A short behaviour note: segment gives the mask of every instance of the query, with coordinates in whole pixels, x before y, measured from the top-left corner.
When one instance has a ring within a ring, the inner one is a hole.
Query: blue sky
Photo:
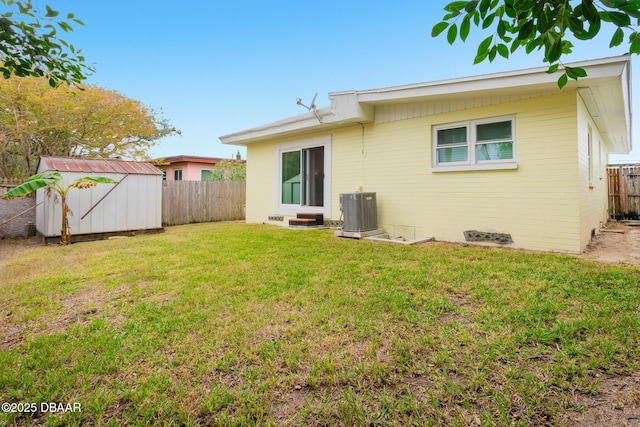
[[[182,132],[182,136],[165,138],[151,153],[158,157],[182,154],[230,158],[239,150],[245,159],[244,148],[220,144],[220,136],[306,112],[294,102],[299,97],[307,104],[316,92],[318,108],[329,105],[328,92],[360,90],[542,66],[540,52],[515,54],[508,61],[498,57],[494,62],[472,65],[478,42],[491,33],[475,29],[467,42],[449,45],[444,37],[430,38],[431,27],[441,20],[447,0],[390,1],[260,1],[238,0],[231,1],[99,0],[83,1],[65,0],[33,1],[36,6],[47,4],[63,13],[72,12],[86,24],[61,37],[79,47],[96,70],[87,82],[117,91],[158,111]],[[624,46],[612,49],[607,46],[612,30],[604,28],[599,39],[576,47],[568,62],[625,54]],[[640,160],[639,126],[634,126],[634,160]],[[636,57],[632,66],[634,89],[638,83]],[[638,102],[633,109],[640,114]],[[635,100],[640,94],[634,90]]]

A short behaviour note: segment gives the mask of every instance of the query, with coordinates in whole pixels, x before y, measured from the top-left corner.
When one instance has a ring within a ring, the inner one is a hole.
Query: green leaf
[[[431,33],[432,37],[436,37],[442,33],[449,25],[448,23],[443,21],[444,22],[440,22],[433,27]]]
[[[493,62],[497,54],[497,46],[494,45],[489,51],[489,53],[488,57],[490,62]]]
[[[565,67],[565,72],[568,77],[573,79],[576,80],[581,77],[586,77],[587,75],[586,71],[582,68],[578,67]]]
[[[534,51],[532,50],[540,49],[542,45],[542,41],[540,37],[526,43],[525,48],[525,52],[529,54]]]
[[[54,18],[59,15],[59,12],[51,8],[50,6],[46,5],[46,17],[49,18]]]
[[[91,187],[96,185],[100,183],[107,184],[118,184],[118,181],[114,180],[110,178],[102,177],[84,177],[74,180],[68,187],[75,188],[79,188],[79,189]]]
[[[465,8],[468,2],[469,1],[455,1],[448,4],[444,7],[444,10],[451,12],[451,11],[458,10],[459,11]]]
[[[624,33],[622,29],[621,28],[617,28],[611,40],[609,47],[612,48],[616,46],[619,46],[624,40]]]
[[[559,68],[559,64],[557,63],[549,66],[548,70],[545,72],[548,74],[552,74],[556,72]]]
[[[12,189],[3,196],[3,199],[8,200],[18,197],[21,197],[29,194],[41,188],[53,185],[63,178],[58,172],[45,172],[43,173],[34,175],[28,178],[26,182]]]
[[[485,38],[479,45],[477,53],[479,55],[485,52],[488,54],[489,47],[490,47],[493,41],[493,36],[488,36],[490,37]]]
[[[496,30],[499,37],[503,39],[504,39],[506,32],[506,24],[504,20],[500,19],[498,23],[497,28]]]
[[[533,32],[535,27],[534,22],[533,20],[528,20],[520,29],[518,35],[518,39],[523,41],[527,39]]]
[[[470,25],[471,15],[466,15],[463,20],[460,27],[460,37],[463,42],[466,41],[470,31]]]
[[[635,33],[631,35],[636,35],[636,37],[631,37],[630,35],[630,44],[629,53],[632,54],[640,54],[640,37],[637,37],[637,33]]]
[[[562,43],[562,53],[563,55],[567,55],[572,53],[573,44],[569,41],[567,40],[563,40]]]
[[[629,15],[630,17],[639,18],[640,16],[640,4],[634,4],[636,5],[627,4],[629,5],[624,5],[619,7],[618,9]]]
[[[450,13],[446,19],[457,17],[466,6],[468,2],[466,1],[457,1],[449,4],[444,7],[444,11],[445,10]]]
[[[558,80],[557,83],[558,86],[561,90],[568,82],[568,78],[566,74],[562,74]]]
[[[608,12],[608,17],[610,18],[611,22],[619,27],[626,27],[631,25],[631,21],[629,16],[627,14],[619,12]]]
[[[472,0],[474,1],[470,1],[466,4],[464,8],[467,13],[472,13],[476,8],[480,0]]]
[[[507,59],[509,58],[509,51],[508,47],[504,44],[498,44],[497,47],[498,54],[504,58]]]
[[[572,16],[568,18],[568,20],[569,28],[574,35],[582,34],[584,31],[583,21],[575,17]]]
[[[599,32],[601,28],[601,20],[599,19],[590,23],[588,30],[584,31],[580,33],[574,32],[575,37],[580,40],[590,40],[594,38]]]
[[[496,15],[494,13],[487,16],[484,21],[482,27],[484,29],[488,28],[492,23]]]
[[[580,67],[571,67],[575,74],[579,77],[587,77],[587,71]]]
[[[449,28],[448,32],[447,33],[447,40],[449,44],[453,44],[455,42],[457,35],[457,26],[454,22]]]
[[[479,26],[480,21],[481,17],[480,14],[476,13],[472,15],[474,16],[473,17],[474,25]]]
[[[58,21],[58,25],[63,31],[68,32],[72,31],[73,30],[71,26],[67,23],[63,21],[59,22]]]
[[[510,53],[512,54],[522,45],[520,41],[518,39],[514,40],[510,48]]]
[[[546,46],[547,47],[546,54],[546,61],[553,63],[554,62],[558,61],[562,54],[562,41],[559,39],[551,44]]]
[[[487,51],[477,55],[474,59],[474,65],[475,65],[485,60],[487,57],[489,53],[488,50]]]
[[[598,12],[596,8],[593,4],[593,0],[582,0],[581,7],[582,5],[582,13],[583,15],[588,21],[593,22],[597,19],[598,19]]]
[[[479,8],[481,15],[484,17],[489,9],[491,1],[489,0],[482,0]]]

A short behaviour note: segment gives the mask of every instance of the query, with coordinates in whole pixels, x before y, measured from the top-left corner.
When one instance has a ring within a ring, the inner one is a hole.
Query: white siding
[[[608,153],[608,148],[602,141],[602,137],[600,132],[590,115],[582,99],[578,97],[578,140],[579,176],[580,213],[581,235],[581,249],[583,250],[591,240],[591,234],[594,229],[597,234],[608,217],[608,192],[606,168]],[[591,134],[591,159],[589,155],[589,134]],[[590,161],[592,169],[592,180],[589,176]]]
[[[374,123],[378,124],[383,123],[420,117],[435,115],[474,108],[484,107],[534,98],[551,95],[557,92],[549,91],[533,91],[535,92],[500,96],[485,95],[470,98],[466,97],[448,97],[444,99],[435,100],[427,102],[391,104],[383,105],[376,108],[375,113]]]
[[[162,175],[129,174],[104,174],[99,175],[122,182],[118,185],[112,184],[100,184],[88,189],[71,188],[67,194],[67,203],[73,214],[69,217],[70,231],[72,235],[87,234],[161,228],[161,201]],[[61,205],[55,202],[56,196],[52,191],[48,197],[45,189],[37,191],[37,202],[44,201],[37,211],[36,225],[38,232],[48,237],[60,235],[62,218]],[[86,176],[99,176],[97,174],[74,172],[63,172],[61,185],[65,187],[74,180]]]

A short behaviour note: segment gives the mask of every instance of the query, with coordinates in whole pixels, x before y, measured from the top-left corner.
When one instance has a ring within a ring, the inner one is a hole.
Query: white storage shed
[[[162,172],[150,163],[117,160],[52,157],[42,156],[36,172],[59,172],[62,176],[62,186],[65,187],[78,178],[89,176],[111,178],[119,184],[102,184],[86,189],[71,188],[67,194],[67,203],[72,213],[69,217],[69,224],[73,242],[102,239],[112,235],[129,235],[144,232],[162,231]],[[47,241],[59,239],[61,232],[62,215],[61,204],[55,192],[47,192],[45,188],[36,192],[36,231]]]

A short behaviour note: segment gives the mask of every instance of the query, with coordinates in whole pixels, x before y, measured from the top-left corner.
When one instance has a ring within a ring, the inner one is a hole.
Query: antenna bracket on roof
[[[305,108],[309,111],[312,111],[320,123],[323,123],[320,116],[319,115],[316,110],[315,99],[316,101],[317,94],[316,92],[309,106],[306,105],[302,103],[302,99],[301,98],[297,98],[296,100],[296,104],[301,106]]]

